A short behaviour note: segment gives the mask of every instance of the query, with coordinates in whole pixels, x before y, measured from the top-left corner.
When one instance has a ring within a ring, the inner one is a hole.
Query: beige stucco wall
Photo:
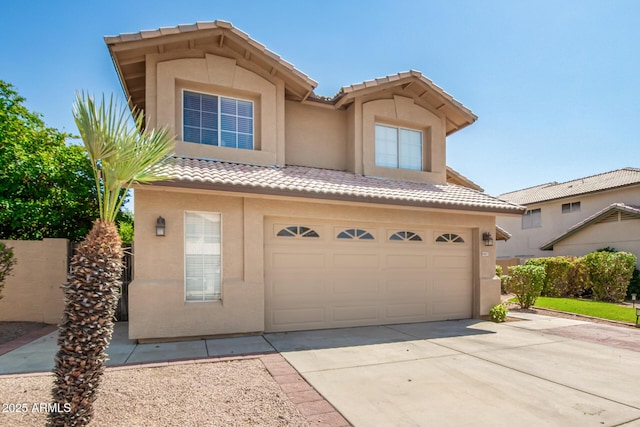
[[[179,155],[200,158],[214,158],[222,160],[244,162],[263,165],[283,165],[285,160],[284,135],[284,83],[275,77],[271,81],[237,65],[235,60],[214,55],[206,54],[204,58],[174,58],[175,54],[167,55],[147,55],[147,87],[146,96],[148,125],[152,127],[167,126],[177,137],[175,153]],[[182,142],[182,94],[183,90],[226,96],[252,101],[254,105],[254,150],[242,150]]]
[[[285,117],[286,163],[296,165],[339,170],[347,170],[347,111],[319,106],[314,106],[293,101],[286,101],[285,105],[286,111]]]
[[[621,221],[594,224],[565,239],[554,246],[554,255],[564,255],[581,256],[608,246],[612,247],[619,251],[623,251],[633,253],[636,257],[640,257],[640,219],[633,219]],[[635,263],[639,266],[640,262]]]
[[[481,232],[494,230],[495,220],[492,215],[408,208],[400,209],[378,205],[255,196],[217,192],[187,191],[178,192],[169,188],[145,187],[136,189],[135,205],[136,215],[135,253],[136,277],[129,288],[129,336],[133,339],[149,339],[259,332],[264,331],[264,217],[320,218],[325,221],[341,221],[352,223],[359,221],[373,221],[382,223],[432,225],[472,228],[474,239],[474,294],[473,311],[475,316],[486,314],[493,305],[499,303],[500,293],[499,281],[495,277],[495,248],[481,245],[480,238]],[[223,265],[222,302],[184,302],[184,258],[183,219],[185,210],[216,212],[222,213]],[[155,237],[154,230],[155,219],[161,215],[167,220],[166,237]]]
[[[6,280],[0,301],[0,321],[26,321],[56,324],[61,320],[64,307],[63,294],[61,286],[67,279],[68,253],[68,239],[45,239],[41,241],[14,241],[0,240],[3,243],[12,248],[17,263],[13,270],[13,274]]]
[[[542,222],[542,227],[523,230],[521,217],[497,217],[497,224],[509,232],[513,236],[507,242],[501,241],[497,242],[497,256],[502,257],[520,257],[524,258],[554,256],[558,251],[541,251],[539,247],[564,233],[574,225],[603,209],[613,203],[628,203],[633,205],[637,204],[640,197],[640,187],[631,187],[558,200],[550,202],[533,204],[527,207],[531,209],[541,208]],[[562,204],[580,201],[580,211],[562,214],[561,209]],[[600,247],[607,246],[606,241],[604,242]]]

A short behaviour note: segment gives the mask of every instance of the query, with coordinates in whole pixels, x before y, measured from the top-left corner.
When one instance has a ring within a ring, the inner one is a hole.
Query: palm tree
[[[115,220],[131,185],[166,179],[162,172],[162,166],[173,150],[173,137],[166,128],[158,131],[145,129],[141,112],[133,111],[133,126],[126,106],[122,108],[111,97],[107,103],[103,97],[98,105],[90,95],[83,93],[77,95],[73,110],[74,117],[93,169],[98,197],[100,217],[94,223],[90,232],[77,248],[71,262],[68,281],[63,287],[65,306],[63,317],[59,327],[58,352],[55,358],[55,380],[52,392],[54,402],[60,411],[49,413],[48,424],[52,426],[67,426],[86,425],[93,417],[93,405],[107,359],[105,351],[111,340],[114,326],[114,315],[119,296],[123,251]]]

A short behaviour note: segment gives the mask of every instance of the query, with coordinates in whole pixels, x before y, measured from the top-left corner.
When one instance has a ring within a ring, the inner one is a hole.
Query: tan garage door
[[[333,224],[320,221],[284,219],[268,219],[265,224],[265,330],[270,332],[468,318],[472,311],[472,279],[471,231],[467,229],[435,228],[358,223]]]

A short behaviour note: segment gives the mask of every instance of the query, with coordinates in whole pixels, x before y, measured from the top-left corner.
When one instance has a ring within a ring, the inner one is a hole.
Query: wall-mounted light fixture
[[[165,236],[166,221],[163,217],[159,216],[157,219],[156,224],[156,236]]]
[[[482,236],[482,239],[486,247],[487,246],[493,246],[494,242],[494,240],[490,232],[484,232]]]

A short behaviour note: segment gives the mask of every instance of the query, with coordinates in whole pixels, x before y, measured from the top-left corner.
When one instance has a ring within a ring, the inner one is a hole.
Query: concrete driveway
[[[396,325],[301,332],[267,334],[263,337],[355,426],[640,426],[640,330],[604,326],[580,321],[543,316],[511,313],[523,320],[500,324],[471,320]],[[610,345],[571,338],[583,328],[591,329],[587,337],[600,336],[595,341],[607,341],[609,336],[617,335]]]

